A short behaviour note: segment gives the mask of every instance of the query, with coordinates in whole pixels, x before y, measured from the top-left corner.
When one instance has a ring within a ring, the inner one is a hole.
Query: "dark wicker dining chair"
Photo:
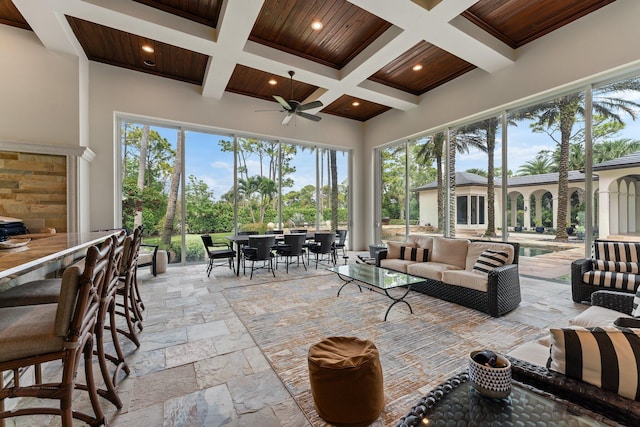
[[[228,265],[230,269],[232,269],[235,275],[235,264],[234,266],[235,253],[230,244],[225,242],[214,242],[210,235],[206,234],[207,235],[201,235],[201,238],[205,247],[206,254],[208,258],[207,275],[209,277],[211,272],[214,267]],[[221,263],[215,261],[221,261],[219,260],[226,261]]]
[[[298,265],[300,261],[300,257],[302,257],[302,264],[306,271],[307,269],[304,258],[306,250],[304,246],[306,239],[306,234],[298,233],[284,234],[284,243],[276,245],[276,253],[278,257],[276,261],[276,267],[280,262],[279,258],[285,258],[284,262],[286,266],[286,271],[288,274],[289,265],[293,263],[294,256]]]
[[[249,242],[243,249],[244,258],[243,269],[243,273],[246,274],[246,262],[251,260],[251,272],[250,279],[252,279],[254,270],[265,268],[271,271],[275,278],[275,272],[273,266],[273,262],[274,254],[271,248],[275,246],[275,235],[267,235],[265,236],[249,236]],[[256,262],[261,263],[261,265],[255,266]]]
[[[336,256],[334,244],[335,238],[335,233],[331,232],[319,232],[315,234],[315,241],[309,244],[309,252],[315,254],[316,268],[317,269],[319,262],[326,262],[333,265],[336,265]]]

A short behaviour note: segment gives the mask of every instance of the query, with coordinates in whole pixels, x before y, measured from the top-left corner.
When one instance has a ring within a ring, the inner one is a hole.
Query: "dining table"
[[[103,241],[121,230],[108,230],[106,231],[59,233],[51,234],[45,233],[16,235],[0,243],[0,291],[19,284],[26,281],[39,279],[55,274],[85,255],[88,248]]]
[[[247,245],[250,237],[258,237],[273,236],[273,234],[254,234],[250,235],[244,234],[236,234],[238,235],[227,236],[227,239],[231,241],[234,244],[236,252],[236,276],[239,276],[241,259],[242,255],[242,247]],[[314,240],[316,232],[306,232],[306,240]],[[276,242],[280,242],[284,240],[284,234],[275,234]]]

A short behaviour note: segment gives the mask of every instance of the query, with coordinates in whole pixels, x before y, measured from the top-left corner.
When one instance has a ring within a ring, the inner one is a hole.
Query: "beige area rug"
[[[504,353],[525,341],[542,336],[547,331],[518,320],[518,316],[494,318],[480,312],[411,291],[407,299],[415,312],[411,315],[405,304],[398,304],[392,308],[387,321],[382,320],[391,300],[387,297],[350,284],[342,290],[340,297],[335,296],[343,282],[333,273],[321,270],[292,269],[289,275],[278,272],[276,281],[264,272],[250,281],[241,275],[238,280],[222,279],[223,293],[293,397],[314,426],[323,426],[327,424],[316,414],[308,380],[307,353],[310,345],[328,336],[352,336],[372,340],[378,348],[384,376],[385,410],[374,426],[393,425],[429,390],[453,374],[466,368],[468,352],[475,349],[489,348]]]

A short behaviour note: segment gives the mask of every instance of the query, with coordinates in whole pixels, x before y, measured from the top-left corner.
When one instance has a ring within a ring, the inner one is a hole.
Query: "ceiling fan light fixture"
[[[322,29],[323,28],[323,24],[321,21],[317,20],[316,20],[312,22],[311,27],[313,30],[318,31]]]

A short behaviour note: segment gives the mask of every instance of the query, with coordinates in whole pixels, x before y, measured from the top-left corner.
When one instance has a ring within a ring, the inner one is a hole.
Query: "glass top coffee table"
[[[411,313],[413,313],[412,309],[409,303],[404,300],[410,290],[412,285],[425,282],[424,278],[413,276],[403,273],[367,264],[349,264],[338,266],[328,269],[334,272],[345,282],[340,288],[337,294],[338,298],[342,289],[350,283],[357,282],[356,285],[361,289],[361,285],[377,293],[383,293],[393,301],[387,310],[384,319],[386,321],[389,312],[394,305],[400,302],[405,303],[409,308]],[[400,287],[407,287],[400,297],[390,295],[389,290]]]
[[[472,385],[466,371],[450,378],[427,394],[397,423],[395,427],[424,426],[533,426],[593,426],[618,425],[612,421],[579,406],[554,397],[546,393],[540,392],[530,386],[514,381],[510,395],[503,399],[493,399],[482,396]]]

